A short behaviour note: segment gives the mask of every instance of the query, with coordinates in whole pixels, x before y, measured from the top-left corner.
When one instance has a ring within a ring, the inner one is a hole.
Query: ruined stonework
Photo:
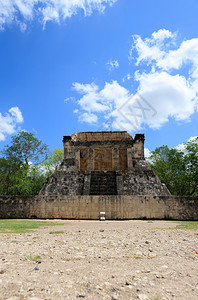
[[[141,195],[168,196],[170,193],[164,184],[162,184],[156,174],[151,170],[144,157],[144,141],[145,139],[143,134],[136,134],[134,139],[130,134],[125,131],[113,132],[87,132],[75,133],[71,136],[63,136],[64,156],[64,160],[58,169],[51,177],[48,183],[41,190],[40,195],[50,196],[71,195],[88,195],[92,196],[97,195]]]
[[[95,196],[49,195],[50,196],[41,195],[39,196],[0,196],[0,219],[11,218],[53,218],[76,219],[87,219],[98,220],[100,217],[100,212],[106,212],[105,216],[107,220],[146,219],[164,219],[187,220],[198,220],[198,196],[196,197],[182,196],[184,197],[168,195],[170,196],[121,196],[103,195]]]

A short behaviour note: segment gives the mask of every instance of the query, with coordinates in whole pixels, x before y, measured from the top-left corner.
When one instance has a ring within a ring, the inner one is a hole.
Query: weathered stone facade
[[[0,196],[0,219],[11,218],[54,218],[77,219],[94,219],[99,220],[100,216],[100,212],[105,212],[106,219],[110,220],[121,219],[119,220],[136,219],[164,219],[187,220],[198,220],[198,197],[161,196],[109,196],[89,196],[61,195],[41,196],[29,196]]]
[[[144,134],[138,134],[134,138],[126,132],[85,132],[83,133],[78,133],[63,138],[64,150],[64,159],[58,170],[52,175],[48,183],[42,189],[38,196],[0,196],[0,218],[54,218],[77,219],[99,219],[101,212],[105,213],[105,217],[110,220],[117,219],[165,219],[188,220],[198,220],[198,197],[187,197],[172,196],[156,175],[150,168],[144,158]]]
[[[64,158],[63,162],[59,168],[51,177],[47,185],[44,186],[39,195],[129,195],[171,195],[164,184],[162,184],[156,174],[151,170],[144,157],[144,134],[136,134],[135,138],[125,131],[119,131],[117,132],[88,132],[76,133],[71,136],[63,136],[64,154]]]
[[[134,138],[126,132],[98,132],[96,133],[89,132],[85,133],[76,133],[71,136],[63,138],[64,150],[64,159],[60,167],[51,177],[48,183],[42,189],[39,195],[30,197],[20,196],[8,196],[0,197],[0,218],[54,218],[77,219],[99,219],[101,212],[105,213],[106,219],[136,219],[140,218],[157,219],[198,220],[198,197],[180,197],[172,196],[153,171],[149,167],[144,158],[144,135],[137,134]]]

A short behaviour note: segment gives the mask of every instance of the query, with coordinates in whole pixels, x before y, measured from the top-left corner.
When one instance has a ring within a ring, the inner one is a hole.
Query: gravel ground
[[[198,299],[198,249],[198,231],[175,229],[176,223],[161,221],[146,221],[135,220],[131,221],[58,221],[68,223],[61,226],[39,228],[33,232],[22,234],[0,234],[0,299],[27,300],[49,299],[53,300],[76,299],[138,299],[142,300],[183,299],[191,300]],[[61,234],[55,231],[64,231]]]

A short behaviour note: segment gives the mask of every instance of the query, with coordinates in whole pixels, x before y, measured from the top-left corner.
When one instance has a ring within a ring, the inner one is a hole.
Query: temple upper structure
[[[63,136],[64,156],[64,160],[58,169],[51,177],[48,183],[43,188],[40,193],[48,195],[112,195],[169,195],[170,193],[164,184],[162,184],[156,174],[151,170],[144,157],[144,143],[145,139],[144,134],[136,134],[134,137],[125,131],[107,131],[105,132],[85,132],[75,133],[70,136]]]
[[[130,134],[125,131],[119,131],[115,132],[86,132],[76,133],[71,136],[63,136],[64,155],[65,165],[69,166],[71,170],[88,171],[105,171],[128,170],[132,170],[135,160],[144,159],[144,134],[137,134],[134,139]]]

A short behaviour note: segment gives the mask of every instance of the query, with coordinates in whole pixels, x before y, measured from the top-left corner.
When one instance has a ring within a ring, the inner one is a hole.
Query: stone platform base
[[[0,218],[53,218],[76,219],[93,219],[100,220],[100,212],[105,212],[105,216],[106,220],[142,219],[164,219],[187,220],[198,220],[198,197],[156,196],[104,196],[78,196],[58,195],[48,196],[41,195],[32,197],[18,196],[0,196]]]

